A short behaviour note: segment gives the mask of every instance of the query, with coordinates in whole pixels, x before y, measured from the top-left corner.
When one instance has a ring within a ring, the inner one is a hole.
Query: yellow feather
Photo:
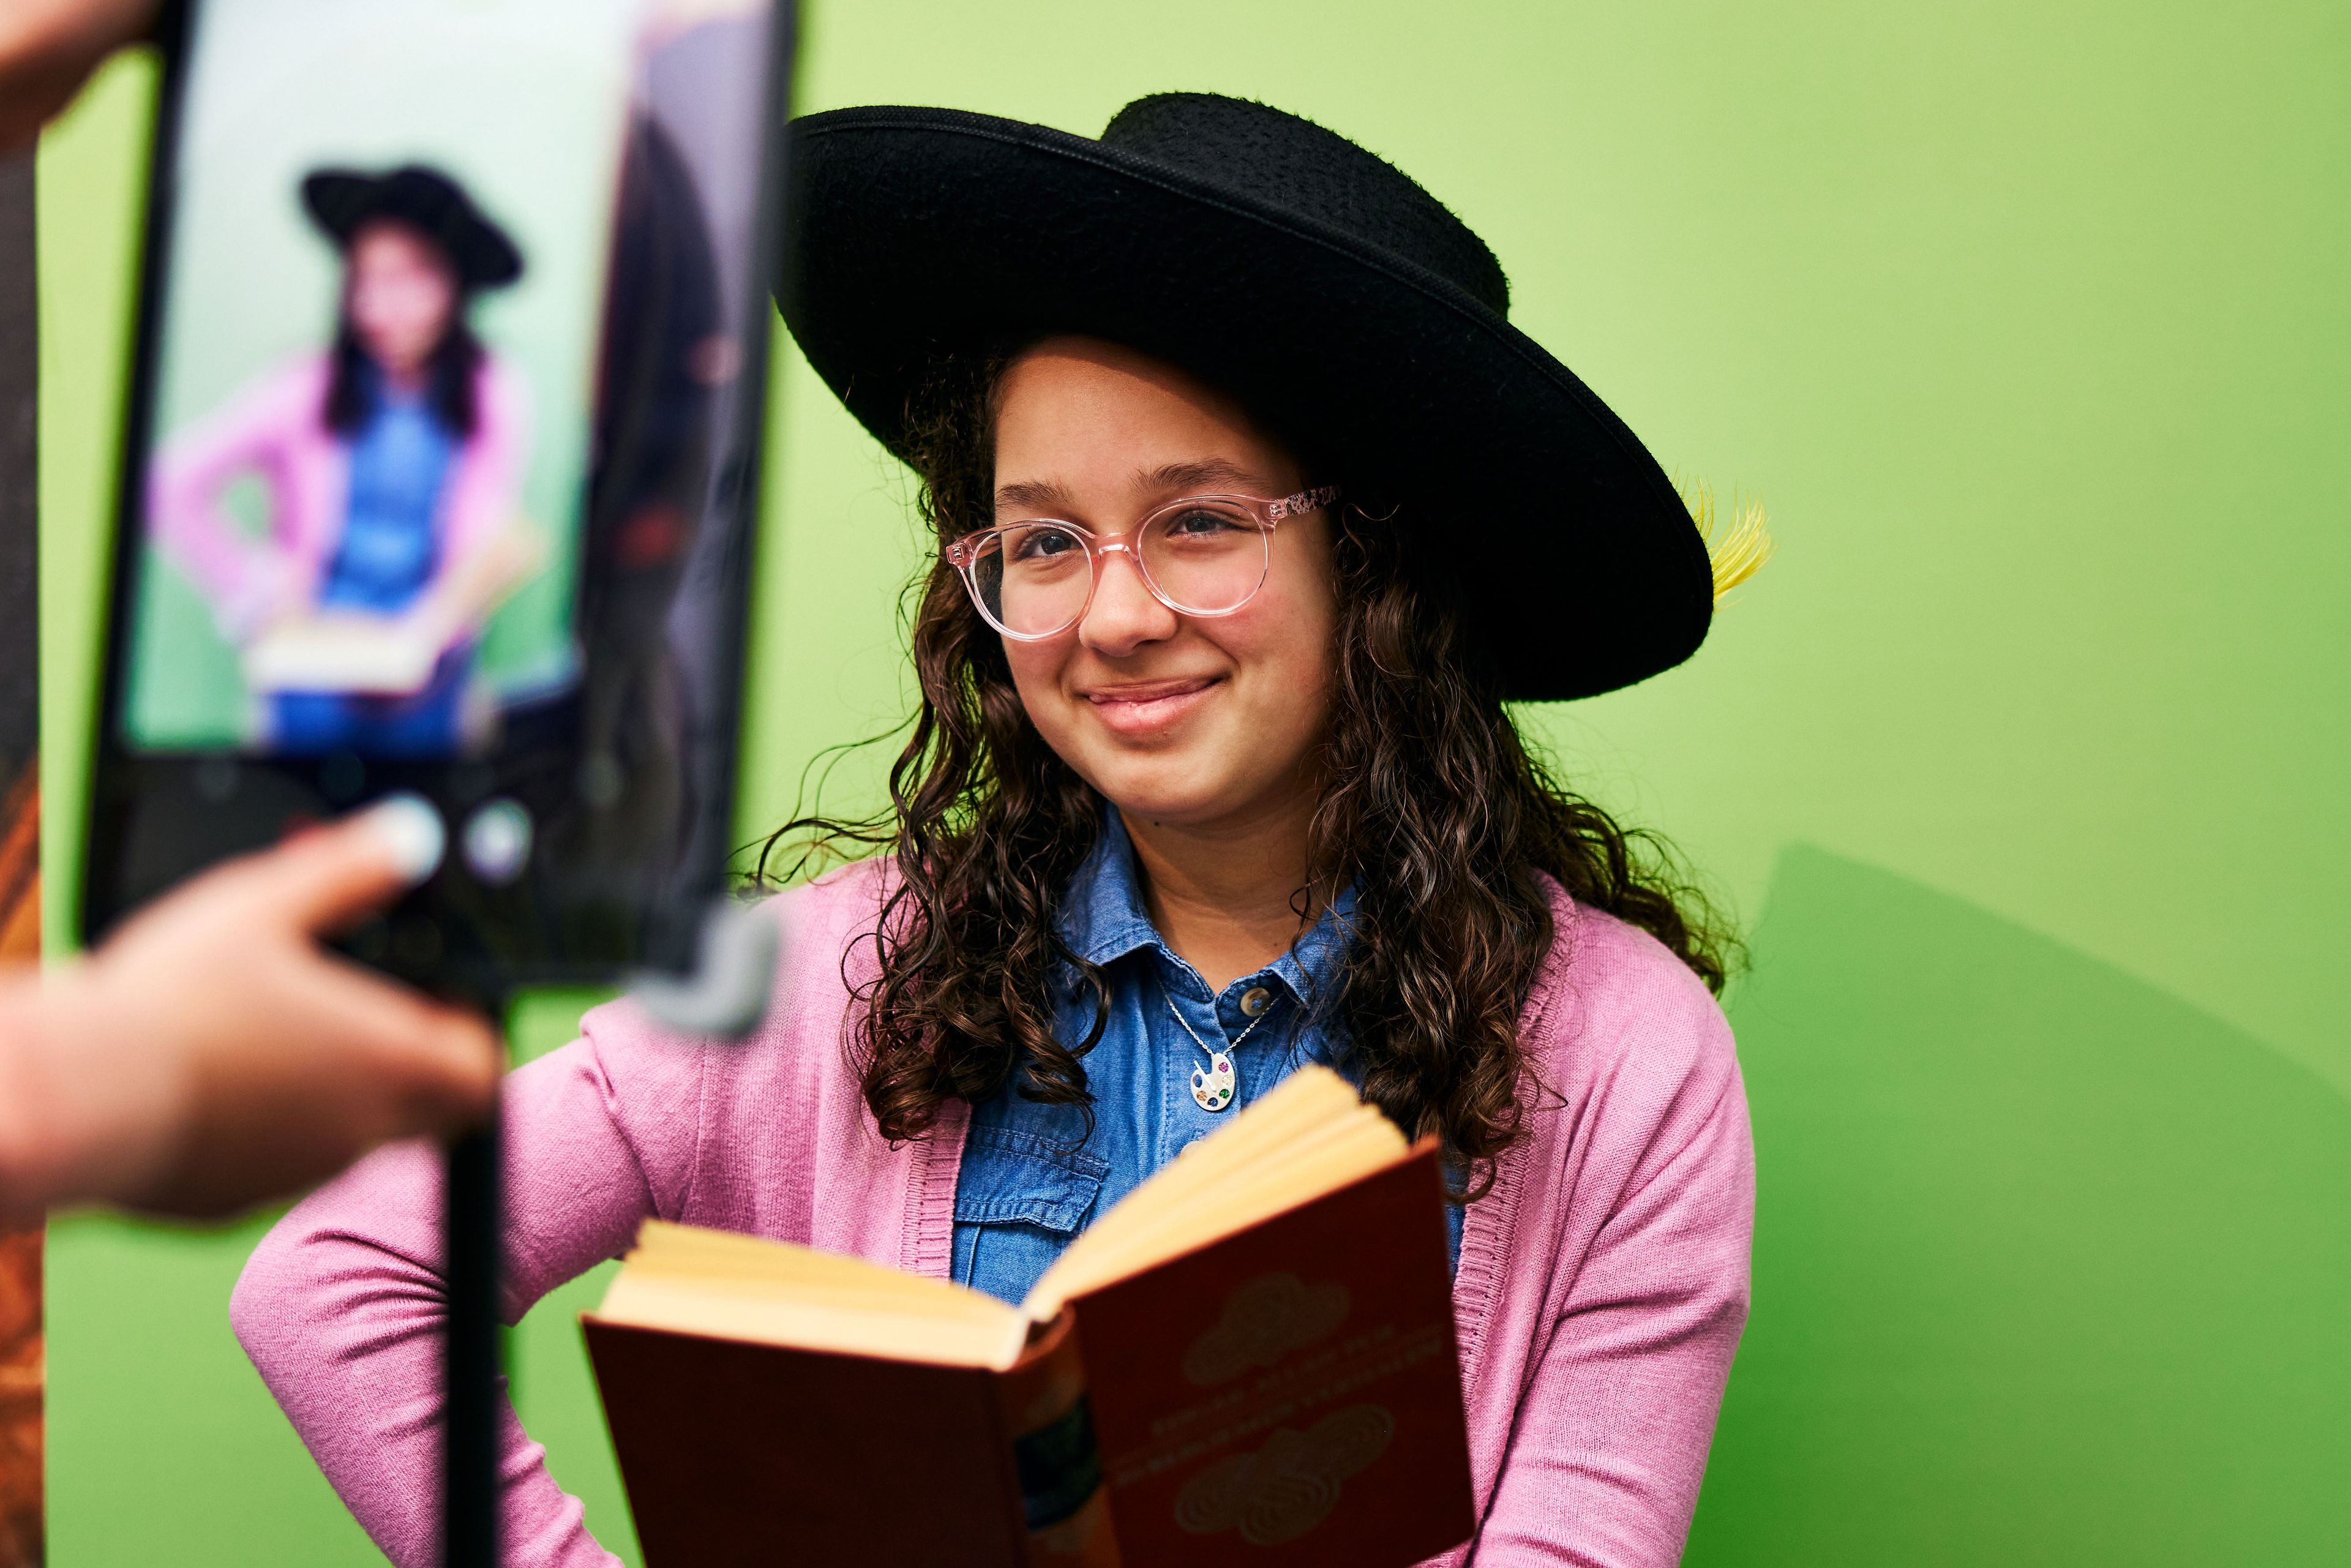
[[[1734,494],[1729,524],[1719,531],[1712,487],[1702,480],[1679,487],[1683,500],[1706,547],[1710,563],[1715,603],[1719,608],[1730,591],[1754,576],[1774,555],[1777,543],[1770,530],[1766,511],[1761,500],[1742,500]]]

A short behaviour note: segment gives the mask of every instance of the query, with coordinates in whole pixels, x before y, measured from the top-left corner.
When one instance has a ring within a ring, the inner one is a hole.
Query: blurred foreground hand
[[[67,106],[99,64],[113,50],[143,36],[153,21],[157,0],[0,0],[0,155],[19,151],[34,140],[44,122]]]
[[[50,1206],[92,1200],[171,1217],[220,1217],[309,1185],[386,1140],[460,1130],[487,1112],[497,1070],[497,1046],[488,1024],[320,949],[316,939],[349,925],[431,873],[444,850],[441,821],[420,800],[400,799],[206,873],[136,916],[89,958],[68,969],[0,981],[0,1217],[26,1220]]]

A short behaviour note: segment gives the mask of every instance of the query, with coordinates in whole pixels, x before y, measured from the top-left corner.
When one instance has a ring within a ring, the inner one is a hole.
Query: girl
[[[1712,585],[1700,536],[1651,458],[1567,371],[1505,323],[1501,272],[1475,236],[1403,174],[1328,131],[1262,106],[1187,94],[1130,105],[1099,141],[951,111],[868,109],[801,121],[792,153],[797,243],[781,304],[809,358],[872,431],[916,470],[938,542],[913,633],[921,701],[882,822],[832,831],[889,850],[771,900],[787,955],[765,1030],[740,1051],[663,1040],[625,1003],[591,1012],[582,1040],[510,1080],[507,1314],[626,1247],[649,1216],[791,1239],[1018,1298],[1089,1221],[1306,1060],[1333,1064],[1406,1130],[1440,1134],[1456,1173],[1455,1301],[1484,1563],[1677,1562],[1746,1305],[1753,1175],[1745,1104],[1717,987],[1720,948],[1605,814],[1553,786],[1517,737],[1503,703],[1602,691],[1678,663],[1705,632]],[[395,1562],[432,1561],[439,1312],[434,1159],[415,1148],[382,1155],[291,1213],[256,1253],[235,1298],[239,1335],[329,1477]],[[607,1563],[517,1426],[507,1427],[507,1551],[521,1563]]]
[[[513,283],[523,265],[512,243],[445,174],[413,165],[381,175],[322,170],[303,181],[305,208],[343,256],[344,276],[332,347],[280,372],[170,446],[158,465],[150,509],[157,539],[211,600],[224,634],[243,650],[248,681],[264,700],[261,740],[279,752],[434,758],[458,746],[474,639],[491,604],[527,570],[528,549],[514,525],[525,444],[523,401],[517,381],[470,331],[465,311],[477,291]],[[224,492],[248,473],[268,483],[267,544],[254,545],[222,509]]]

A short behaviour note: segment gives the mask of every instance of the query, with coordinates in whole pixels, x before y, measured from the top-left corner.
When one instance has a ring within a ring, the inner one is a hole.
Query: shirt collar
[[[1160,944],[1144,905],[1134,870],[1131,842],[1117,810],[1105,804],[1102,813],[1102,829],[1091,853],[1073,876],[1063,903],[1060,925],[1062,936],[1071,952],[1081,958],[1098,965],[1106,964],[1140,948]]]
[[[1179,963],[1162,940],[1145,908],[1135,872],[1131,841],[1116,809],[1104,804],[1102,830],[1092,851],[1072,878],[1062,908],[1059,929],[1073,955],[1095,965],[1106,965],[1144,948],[1155,948]],[[1358,898],[1352,884],[1340,892],[1316,922],[1290,949],[1267,967],[1267,971],[1280,977],[1301,1004],[1312,1004],[1317,988],[1328,984],[1351,937]]]

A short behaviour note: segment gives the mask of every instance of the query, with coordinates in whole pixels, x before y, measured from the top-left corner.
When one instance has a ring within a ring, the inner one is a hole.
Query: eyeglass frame
[[[1270,569],[1270,538],[1281,521],[1333,505],[1343,497],[1340,486],[1322,486],[1275,499],[1221,493],[1196,494],[1168,501],[1144,513],[1122,536],[1102,536],[1080,524],[1048,517],[1026,517],[965,535],[946,546],[945,557],[956,570],[973,604],[986,622],[1002,635],[1019,642],[1040,642],[1062,635],[1083,621],[1103,578],[1103,557],[1121,553],[1128,556],[1147,592],[1161,605],[1178,615],[1213,619],[1235,614],[1252,601],[1261,590]],[[1172,511],[1206,502],[1235,503],[1249,512],[1267,540],[1267,561],[1257,583],[1236,604],[1220,611],[1195,610],[1174,601],[1155,580],[1133,540],[1155,520]],[[1049,632],[1021,632],[1006,626],[989,612],[975,573],[983,542],[1012,529],[1042,526],[1067,529],[1079,539],[1089,559],[1090,581],[1086,598],[1071,620]]]

